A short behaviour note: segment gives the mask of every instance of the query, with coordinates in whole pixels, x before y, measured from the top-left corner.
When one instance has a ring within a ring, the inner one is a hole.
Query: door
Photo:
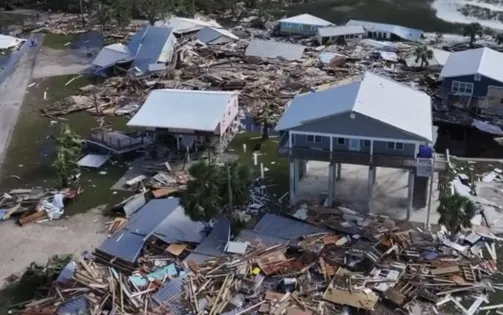
[[[354,151],[360,151],[360,140],[358,139],[349,139],[349,150]]]

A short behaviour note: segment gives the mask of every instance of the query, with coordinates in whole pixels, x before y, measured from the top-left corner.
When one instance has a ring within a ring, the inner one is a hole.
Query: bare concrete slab
[[[377,168],[376,181],[374,187],[374,193],[372,207],[374,214],[385,215],[398,220],[405,220],[407,213],[408,172],[404,170],[388,168]],[[339,202],[344,206],[357,211],[363,212],[367,212],[368,188],[368,166],[342,164],[341,180],[336,182],[336,189],[335,200]],[[300,181],[298,198],[305,200],[318,199],[321,194],[328,195],[328,162],[309,161],[308,166],[308,171],[306,176]],[[436,190],[438,179],[435,175],[433,186],[433,190],[431,213],[430,219],[432,224],[437,224],[439,216],[436,210],[438,206],[438,191]],[[411,221],[423,223],[426,221],[427,208],[413,210]]]

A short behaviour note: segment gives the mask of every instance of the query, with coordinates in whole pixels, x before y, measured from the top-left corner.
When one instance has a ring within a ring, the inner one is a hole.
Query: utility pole
[[[84,27],[86,23],[85,22],[84,13],[83,0],[79,0],[80,8],[81,19],[82,21]]]
[[[231,177],[231,173],[230,166],[227,166],[228,187],[229,203],[228,208],[229,206],[229,221],[233,220],[232,219],[233,208],[232,201],[232,188]]]

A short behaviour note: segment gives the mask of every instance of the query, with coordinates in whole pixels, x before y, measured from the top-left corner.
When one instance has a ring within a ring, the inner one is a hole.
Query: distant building
[[[287,34],[296,34],[309,36],[313,36],[317,34],[317,29],[323,27],[329,26],[333,26],[334,24],[330,22],[314,16],[309,14],[302,14],[299,15],[279,20],[280,26],[280,32]]]
[[[158,27],[147,25],[138,31],[132,38],[127,46],[120,44],[115,44],[109,45],[103,48],[92,62],[95,72],[101,72],[110,68],[118,64],[124,64],[124,68],[131,67],[135,75],[139,76],[164,69],[166,64],[172,60],[176,40],[171,27]]]
[[[365,31],[363,27],[358,25],[353,26],[331,26],[320,28],[318,28],[317,33],[317,38],[320,45],[324,45],[328,43],[336,43],[340,41],[351,41],[357,39],[362,39],[364,35]]]
[[[503,115],[503,53],[498,52],[485,47],[483,48],[475,49],[451,53],[439,76],[443,79],[442,86],[442,98],[445,104],[452,104],[464,108],[476,107],[482,110],[492,111]]]
[[[437,71],[441,71],[448,59],[451,53],[447,51],[442,50],[433,48],[430,49],[433,53],[433,58],[428,61],[427,69]],[[408,67],[416,68],[421,66],[421,59],[418,60],[416,56],[412,55],[412,56],[406,59],[405,61]]]
[[[220,153],[224,150],[237,132],[239,122],[238,115],[238,92],[181,90],[175,89],[159,89],[152,91],[140,109],[126,125],[132,127],[142,127],[154,132],[157,138],[175,138],[179,148],[194,147],[213,149]]]
[[[366,33],[365,34],[366,37],[377,39],[392,40],[419,41],[423,36],[423,31],[418,29],[408,28],[403,26],[388,24],[365,21],[355,20],[351,20],[345,25],[350,26],[363,26]]]

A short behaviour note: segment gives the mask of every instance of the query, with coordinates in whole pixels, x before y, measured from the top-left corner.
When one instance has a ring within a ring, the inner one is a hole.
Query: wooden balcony
[[[296,159],[332,162],[345,164],[364,165],[373,165],[379,167],[383,167],[407,169],[415,169],[416,163],[416,159],[412,157],[389,156],[383,155],[371,155],[367,153],[348,151],[337,151],[319,150],[310,148],[294,147],[290,149],[284,146],[278,146],[278,155],[286,157],[291,157]]]

